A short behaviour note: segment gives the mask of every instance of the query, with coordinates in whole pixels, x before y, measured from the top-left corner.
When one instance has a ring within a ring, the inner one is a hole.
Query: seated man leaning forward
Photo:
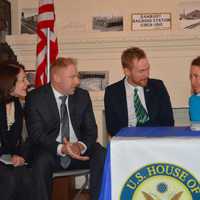
[[[106,123],[107,129],[110,135],[114,136],[121,128],[135,126],[173,126],[174,122],[171,104],[169,95],[166,88],[161,80],[151,79],[149,77],[150,66],[147,58],[145,53],[142,49],[135,47],[127,49],[122,53],[121,60],[122,65],[125,76],[122,80],[107,87],[105,91],[105,95],[104,99],[105,109]]]
[[[103,168],[105,150],[96,142],[97,136],[97,128],[90,98],[88,92],[82,89],[78,88],[80,82],[75,60],[71,58],[59,58],[52,64],[50,72],[51,82],[41,87],[30,92],[27,98],[25,107],[27,123],[27,127],[30,141],[37,146],[38,151],[35,159],[33,162],[33,168],[35,196],[34,200],[47,200],[51,199],[52,185],[52,173],[59,170],[66,170],[90,168],[91,177],[90,178],[91,200],[97,200],[101,184],[101,179]]]

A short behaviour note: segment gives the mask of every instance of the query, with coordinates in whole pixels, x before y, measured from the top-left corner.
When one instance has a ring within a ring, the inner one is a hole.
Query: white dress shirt
[[[67,95],[66,104],[68,113],[69,121],[69,125],[70,135],[69,133],[70,138],[69,139],[70,143],[78,142],[84,146],[84,148],[81,152],[81,154],[84,154],[87,149],[87,147],[83,142],[79,141],[78,140],[76,136],[72,125],[70,116],[69,112],[68,101],[68,97]],[[60,116],[60,108],[62,101],[59,97],[64,95],[60,93],[51,86],[55,97],[59,113]],[[60,130],[58,135],[56,139],[57,142],[62,143],[61,128],[61,123],[60,125]],[[63,144],[59,144],[57,149],[57,153],[62,156],[65,156],[61,153],[62,145]]]
[[[144,92],[144,91],[143,87],[139,86],[134,86],[128,83],[127,79],[126,77],[124,81],[125,85],[126,95],[127,102],[128,118],[128,127],[135,126],[136,126],[137,122],[136,113],[135,115],[134,98],[134,89],[137,88],[138,95],[142,104],[144,108],[147,112],[148,113],[145,101]]]

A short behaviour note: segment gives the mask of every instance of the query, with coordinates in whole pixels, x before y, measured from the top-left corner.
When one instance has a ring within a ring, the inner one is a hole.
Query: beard
[[[138,82],[138,85],[143,87],[147,86],[148,81],[148,77],[147,79],[142,80]]]
[[[147,79],[138,80],[132,79],[128,79],[131,84],[134,85],[141,86],[142,87],[146,87],[148,83],[148,79],[150,78],[145,78]]]

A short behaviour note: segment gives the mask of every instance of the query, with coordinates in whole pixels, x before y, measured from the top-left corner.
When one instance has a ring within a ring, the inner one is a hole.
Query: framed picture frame
[[[36,34],[36,30],[37,24],[38,13],[36,12],[38,12],[37,8],[24,8],[23,10],[22,8],[21,17],[21,34]]]
[[[11,3],[9,1],[5,0],[1,0],[0,3],[0,40],[4,40],[5,39],[5,35],[7,35],[11,34]]]
[[[191,1],[186,2],[181,2],[179,5],[179,20],[180,28],[183,30],[200,30],[200,1]]]
[[[94,18],[93,16],[92,23],[92,30],[95,31],[105,32],[116,31],[123,31],[124,27],[123,28],[124,24],[123,26],[124,22],[123,21],[123,16],[95,16]]]
[[[172,20],[171,13],[167,12],[165,13],[133,13],[131,16],[131,30],[134,31],[140,31],[157,30],[170,30],[172,25]]]
[[[109,72],[107,71],[81,71],[79,72],[80,78],[80,87],[89,91],[101,91],[105,89],[105,88],[108,84],[108,78]]]
[[[29,80],[30,85],[29,86],[29,90],[35,89],[35,82],[36,70],[25,70],[25,71],[27,78],[28,82]]]

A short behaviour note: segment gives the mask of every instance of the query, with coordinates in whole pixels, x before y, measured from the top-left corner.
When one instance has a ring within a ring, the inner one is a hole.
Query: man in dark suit
[[[162,81],[161,80],[151,79],[149,78],[149,74],[150,66],[147,58],[145,53],[142,49],[135,47],[125,50],[121,56],[121,60],[125,76],[124,79],[107,87],[105,91],[104,103],[105,105],[105,112],[107,129],[110,135],[114,136],[121,128],[135,126],[173,126],[174,122],[170,98],[166,89]]]
[[[96,143],[97,135],[97,128],[90,98],[88,92],[82,89],[77,88],[80,83],[75,59],[69,58],[59,58],[51,65],[51,83],[32,91],[27,98],[25,107],[28,133],[30,142],[36,146],[37,146],[38,152],[33,161],[33,170],[35,195],[34,199],[39,200],[47,200],[51,199],[52,183],[52,173],[58,170],[66,170],[73,169],[90,168],[91,176],[90,180],[91,196],[91,200],[97,200],[101,184],[101,177],[103,169],[105,151],[100,144]]]

